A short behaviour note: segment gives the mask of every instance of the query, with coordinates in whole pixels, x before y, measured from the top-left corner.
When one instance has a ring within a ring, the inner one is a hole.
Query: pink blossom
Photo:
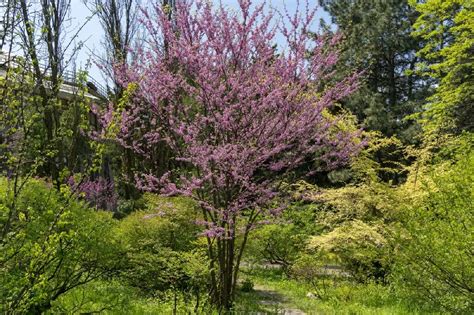
[[[73,176],[68,179],[67,183],[76,194],[85,199],[90,205],[100,209],[108,210],[112,210],[116,208],[117,202],[117,197],[114,186],[113,182],[102,178],[94,179],[86,179],[76,183]]]
[[[159,191],[168,195],[185,195],[196,200],[207,214],[207,220],[225,229],[226,233],[217,233],[214,225],[212,236],[233,234],[240,217],[253,218],[263,213],[279,214],[283,206],[268,207],[278,194],[277,185],[281,179],[301,165],[316,159],[320,168],[330,170],[346,163],[364,144],[357,139],[360,133],[338,130],[338,119],[329,118],[324,112],[357,89],[359,74],[334,81],[334,66],[338,59],[338,45],[341,35],[311,37],[308,32],[315,16],[315,9],[307,8],[306,14],[299,13],[292,16],[285,12],[287,23],[276,22],[272,13],[266,13],[265,5],[252,6],[250,1],[240,1],[240,10],[236,13],[229,12],[222,6],[215,7],[208,1],[179,1],[172,22],[159,3],[142,15],[142,22],[150,36],[149,43],[135,52],[136,62],[129,66],[119,65],[115,68],[125,88],[132,82],[138,87],[122,116],[118,139],[121,144],[148,159],[159,142],[165,141],[173,151],[174,159],[183,167],[162,177],[157,174],[137,174],[137,188],[149,191]],[[287,41],[287,49],[275,51],[274,44],[277,31],[281,32]],[[106,125],[111,116],[106,114],[103,121]]]

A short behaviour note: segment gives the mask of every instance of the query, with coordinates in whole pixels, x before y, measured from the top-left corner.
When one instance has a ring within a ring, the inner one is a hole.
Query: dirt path
[[[298,309],[291,306],[291,301],[288,300],[288,298],[279,293],[264,286],[257,284],[254,287],[255,293],[259,298],[261,303],[272,312],[279,315],[306,315],[306,313]]]

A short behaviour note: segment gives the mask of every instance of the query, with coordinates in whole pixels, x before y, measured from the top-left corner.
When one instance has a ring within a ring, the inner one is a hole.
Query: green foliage
[[[258,261],[279,265],[286,269],[291,266],[300,253],[305,248],[308,235],[301,232],[297,226],[291,223],[280,223],[276,224],[266,225],[256,231],[252,234],[248,249],[248,254]]]
[[[412,23],[417,13],[408,4],[408,0],[376,0],[372,1],[358,0],[319,0],[325,10],[330,13],[332,20],[344,37],[344,41],[341,46],[342,53],[337,70],[340,75],[354,69],[364,72],[364,79],[358,92],[353,95],[343,102],[344,107],[350,109],[369,130],[379,131],[386,136],[397,136],[406,143],[412,143],[416,141],[416,137],[419,127],[412,121],[404,120],[405,116],[419,111],[421,102],[427,93],[427,85],[420,84],[420,76],[412,73],[418,60],[415,54],[418,47],[418,41],[410,36]]]
[[[200,230],[195,221],[197,218],[194,210],[195,206],[191,200],[180,197],[167,198],[151,194],[146,194],[143,196],[144,210],[135,211],[121,221],[117,234],[127,240],[127,244],[133,248],[142,248],[144,249],[158,245],[162,247],[167,247],[175,251],[185,251],[191,249],[193,241],[197,239],[198,234]]]
[[[87,313],[92,312],[140,314],[149,314],[202,312],[211,313],[206,295],[209,275],[209,264],[200,238],[201,228],[195,224],[194,203],[186,198],[168,198],[146,193],[139,203],[142,210],[135,211],[117,223],[110,232],[119,243],[123,249],[120,263],[116,270],[115,277],[106,280],[100,279],[69,291],[52,304],[52,313]]]
[[[310,279],[312,274],[317,275],[322,263],[328,262],[340,264],[357,282],[366,282],[375,280],[385,282],[391,266],[391,246],[386,238],[391,225],[396,219],[398,196],[394,186],[381,180],[386,174],[399,173],[404,169],[398,163],[378,162],[376,158],[379,152],[391,147],[401,152],[401,142],[394,138],[383,138],[378,133],[371,132],[367,147],[352,162],[349,168],[344,170],[347,175],[346,185],[335,188],[323,188],[306,184],[296,188],[303,197],[312,201],[319,210],[316,217],[312,219],[323,227],[322,235],[313,234],[308,243],[308,257],[302,257],[295,267],[299,273],[308,273]],[[310,262],[312,256],[314,267]]]
[[[42,127],[43,123],[41,114],[37,111],[36,106],[30,105],[41,101],[40,97],[32,93],[34,84],[32,76],[18,67],[12,67],[7,70],[4,76],[0,76],[0,124],[1,128],[0,143],[0,170],[2,171],[14,169],[19,176],[28,176],[31,172],[35,172],[45,165],[46,159],[51,153],[48,148],[45,148],[43,143],[46,136]],[[22,60],[18,60],[21,66]]]
[[[68,83],[70,87],[74,86],[75,92],[69,95],[60,97],[59,87],[63,82],[58,82],[57,90],[38,85],[38,79],[31,73],[29,64],[21,58],[16,58],[7,65],[5,75],[0,77],[0,125],[2,131],[0,137],[0,170],[3,175],[18,176],[26,180],[31,176],[51,177],[57,190],[71,174],[100,170],[94,163],[94,146],[87,134],[96,127],[92,122],[90,110],[91,100],[87,93],[87,73],[80,70],[76,75],[76,82]],[[99,166],[102,165],[102,155],[98,154]],[[47,78],[42,78],[43,82],[47,82]]]
[[[474,119],[472,107],[474,99],[474,59],[473,55],[474,37],[474,4],[472,0],[436,0],[420,1],[410,0],[419,15],[414,25],[414,36],[423,40],[423,46],[417,54],[426,61],[419,64],[417,71],[433,78],[437,81],[436,93],[428,99],[427,111],[423,112],[422,121],[428,133],[434,136],[440,131],[458,134],[463,130],[472,131],[474,127]]]
[[[259,311],[272,314],[281,314],[286,309],[298,309],[309,314],[368,314],[377,315],[382,314],[391,315],[398,314],[402,315],[409,314],[428,314],[425,310],[415,303],[401,299],[394,294],[389,287],[371,282],[364,284],[358,284],[347,280],[326,278],[324,285],[320,279],[317,284],[323,294],[323,298],[319,297],[313,284],[308,282],[290,278],[280,270],[272,269],[253,268],[249,270],[243,270],[244,274],[253,280],[257,289],[255,293],[250,295],[241,295],[237,302],[237,309],[247,313]],[[268,292],[272,292],[274,307],[262,309],[270,300]],[[309,297],[310,291],[314,295]],[[434,311],[429,314],[436,314]]]
[[[328,299],[328,277],[325,273],[324,264],[327,260],[323,255],[309,254],[305,254],[301,255],[291,268],[291,277],[298,280],[311,286],[311,294],[315,294],[315,297],[322,299]]]
[[[110,279],[106,281],[102,280],[94,281],[78,287],[64,294],[53,302],[50,313],[53,314],[101,313],[110,313],[114,314],[122,312],[127,309],[132,309],[133,299],[140,299],[136,291],[131,288],[125,286],[118,281]]]
[[[128,286],[121,279],[110,281],[95,281],[70,291],[55,302],[52,309],[48,314],[89,314],[93,313],[108,314],[134,314],[138,315],[147,314],[172,314],[175,310],[177,314],[188,314],[192,313],[205,314],[218,314],[205,305],[200,305],[197,309],[195,304],[188,300],[185,294],[177,293],[167,294],[163,299],[159,299],[145,296],[139,289]],[[176,304],[173,300],[176,295]]]
[[[397,289],[405,295],[419,303],[423,302],[436,308],[455,313],[471,313],[474,309],[474,262],[473,258],[474,236],[472,232],[474,228],[474,155],[472,149],[463,152],[454,165],[448,162],[436,165],[426,176],[421,178],[418,188],[411,186],[415,190],[422,190],[422,194],[413,194],[412,202],[404,204],[401,216],[401,229],[396,239],[398,247],[397,262],[394,275],[394,281]]]
[[[395,198],[389,186],[383,183],[377,182],[371,183],[361,183],[358,185],[348,185],[339,189],[325,190],[321,192],[312,193],[312,199],[316,202],[321,203],[324,207],[319,217],[319,222],[329,229],[332,229],[348,221],[356,220],[360,220],[364,222],[376,222],[385,219],[389,222],[395,210],[394,204]]]
[[[124,218],[115,232],[125,245],[126,251],[127,264],[123,271],[121,276],[130,286],[138,288],[147,295],[166,299],[168,290],[174,294],[183,294],[189,298],[194,297],[198,301],[202,293],[206,288],[209,270],[205,251],[198,237],[201,231],[195,222],[194,203],[186,198],[167,198],[149,194],[145,194],[146,210],[137,211]]]
[[[141,198],[133,199],[120,199],[117,205],[116,209],[114,209],[114,216],[117,218],[123,218],[132,213],[135,211],[143,210],[146,206],[146,203],[144,199],[140,197]]]
[[[0,224],[4,232],[6,222],[10,225],[8,231],[1,240],[0,276],[0,302],[2,312],[28,313],[39,313],[47,310],[51,307],[51,303],[70,290],[95,279],[110,276],[121,262],[121,248],[111,233],[115,224],[110,213],[96,212],[86,208],[84,204],[73,199],[67,191],[59,193],[40,180],[29,180],[19,195],[14,196],[10,188],[11,182],[1,178],[0,185]],[[10,211],[14,200],[16,212]]]
[[[254,291],[254,285],[253,281],[247,278],[243,281],[242,281],[240,289],[243,292],[250,292]]]
[[[311,236],[319,233],[321,229],[316,221],[318,209],[314,204],[310,204],[299,201],[295,201],[287,208],[282,216],[278,218],[268,218],[270,223],[262,225],[252,232],[248,242],[248,247],[246,253],[246,259],[258,263],[268,263],[278,265],[287,271],[291,266],[305,250],[308,240]]]
[[[343,223],[353,220],[359,220],[365,222],[377,222],[382,220],[389,222],[394,219],[393,215],[396,211],[396,196],[394,192],[395,183],[391,181],[387,183],[385,179],[398,176],[406,171],[404,166],[397,162],[395,157],[381,161],[378,158],[381,152],[391,151],[392,156],[403,156],[404,151],[401,142],[395,138],[384,138],[378,133],[371,132],[367,134],[368,142],[367,146],[357,157],[353,159],[349,167],[337,172],[344,174],[345,180],[336,187],[324,188],[305,183],[295,187],[301,197],[312,201],[320,210],[317,217],[313,218],[313,222],[316,221],[329,231]],[[330,173],[331,178],[339,175]]]
[[[346,223],[323,235],[313,237],[309,244],[309,248],[314,250],[323,255],[325,254],[336,259],[351,275],[357,282],[365,282],[372,280],[383,281],[387,273],[390,266],[390,261],[386,252],[387,242],[380,227],[374,224],[370,225],[363,223],[362,221],[354,220]]]

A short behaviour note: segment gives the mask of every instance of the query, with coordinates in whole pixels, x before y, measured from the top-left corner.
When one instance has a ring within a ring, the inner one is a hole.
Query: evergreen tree
[[[351,110],[368,129],[381,131],[386,136],[396,135],[406,142],[413,142],[417,133],[416,125],[412,121],[403,119],[408,115],[418,111],[420,107],[420,101],[426,96],[428,84],[419,77],[412,74],[418,61],[416,54],[419,44],[411,35],[413,23],[416,19],[416,13],[409,5],[407,0],[377,0],[373,1],[355,0],[320,0],[320,4],[332,15],[332,21],[344,35],[341,60],[339,67],[341,75],[356,69],[365,70],[366,84],[343,105]]]

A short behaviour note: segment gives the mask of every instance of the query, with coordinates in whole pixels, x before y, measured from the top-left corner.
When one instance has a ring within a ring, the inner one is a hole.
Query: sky
[[[84,67],[88,62],[92,53],[99,53],[102,48],[101,46],[101,42],[103,35],[100,24],[95,16],[83,27],[83,28],[78,37],[78,42],[81,41],[85,44],[78,55],[77,62],[77,67]],[[83,23],[87,18],[91,16],[91,12],[87,9],[83,3],[83,0],[71,0],[72,10],[71,11],[72,24],[77,27]],[[297,0],[268,0],[267,3],[278,10],[284,10],[285,5],[290,13],[295,12],[297,5]],[[93,63],[92,59],[92,65],[89,71],[90,75],[99,82],[104,82],[99,70]],[[238,5],[238,0],[222,0],[223,4],[232,8],[236,8]],[[321,18],[328,22],[330,19],[328,14],[319,8],[318,12],[317,21]],[[317,2],[316,0],[310,0],[310,4],[313,4]],[[257,0],[252,1],[257,4],[262,1]],[[219,0],[212,0],[214,2],[218,4]],[[146,4],[147,0],[141,0]],[[301,8],[305,8],[303,4]],[[302,3],[306,2],[303,0]]]

